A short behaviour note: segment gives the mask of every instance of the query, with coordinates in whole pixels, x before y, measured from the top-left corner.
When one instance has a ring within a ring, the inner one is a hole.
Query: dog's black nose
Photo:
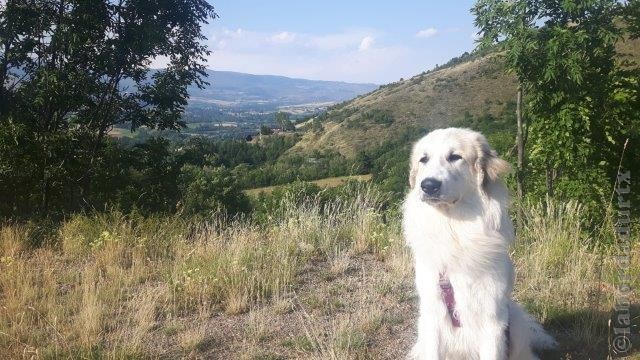
[[[438,193],[441,187],[442,182],[434,178],[425,178],[421,183],[421,187],[424,192],[428,195],[434,195]]]

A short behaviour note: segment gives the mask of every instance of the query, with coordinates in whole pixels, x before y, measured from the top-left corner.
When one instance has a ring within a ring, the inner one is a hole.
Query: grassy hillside
[[[314,359],[402,359],[414,341],[417,306],[410,255],[402,240],[398,215],[383,211],[371,191],[366,189],[348,199],[321,206],[317,202],[292,203],[285,199],[279,212],[262,224],[247,220],[234,221],[230,226],[220,219],[204,222],[173,217],[126,217],[116,212],[89,216],[78,215],[66,221],[58,231],[46,235],[46,245],[35,249],[30,245],[43,235],[39,229],[25,225],[2,225],[0,231],[0,353],[7,358],[101,358]],[[517,271],[515,296],[560,340],[560,354],[550,354],[543,359],[605,359],[607,352],[607,324],[613,299],[616,269],[611,246],[604,246],[606,234],[592,233],[582,226],[584,215],[578,205],[548,203],[527,205],[525,226],[521,230],[521,240],[512,252]],[[631,287],[639,287],[638,241],[632,241]]]
[[[503,64],[499,54],[492,54],[487,56],[444,69],[418,75],[410,79],[386,85],[371,93],[334,108],[327,113],[323,122],[324,131],[318,132],[309,132],[303,138],[291,151],[307,151],[325,148],[334,148],[347,157],[354,156],[357,152],[378,146],[405,127],[416,126],[432,128],[445,126],[462,117],[467,110],[472,114],[490,113],[495,114],[499,113],[506,102],[513,98],[517,83],[505,74]]]
[[[504,114],[508,103],[515,101],[516,81],[513,76],[506,74],[502,55],[498,53],[483,54],[462,56],[441,69],[420,74],[408,79],[382,86],[377,90],[332,108],[326,113],[317,118],[322,124],[322,131],[317,125],[314,131],[309,131],[298,144],[291,149],[288,153],[307,153],[315,150],[334,149],[347,157],[352,157],[361,151],[373,149],[389,140],[395,139],[397,134],[408,128],[420,128],[429,129],[453,125],[466,116],[499,116]],[[623,58],[638,61],[640,58],[640,39],[619,42],[619,52],[627,55]]]

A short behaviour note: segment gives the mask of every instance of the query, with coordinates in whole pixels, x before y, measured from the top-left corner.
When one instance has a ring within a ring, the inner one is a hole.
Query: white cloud
[[[335,50],[358,47],[361,44],[363,37],[369,36],[366,31],[356,30],[343,31],[345,32],[316,35],[307,35],[304,37],[306,46],[320,50],[326,51]]]
[[[273,35],[269,38],[271,42],[278,44],[287,44],[292,42],[296,40],[296,34],[290,32],[284,31],[277,34]]]
[[[366,51],[370,49],[374,44],[375,40],[376,39],[371,36],[365,36],[360,43],[359,47],[359,51]]]
[[[243,36],[244,32],[242,28],[239,28],[235,30],[231,30],[225,29],[223,32],[224,34],[228,36],[238,38]]]
[[[438,34],[440,32],[435,28],[431,27],[423,30],[421,30],[416,33],[416,37],[421,38],[430,38]]]
[[[384,43],[384,34],[371,29],[348,29],[340,32],[315,34],[288,31],[266,32],[243,29],[232,30],[216,27],[209,32],[207,44],[212,52],[208,59],[207,67],[217,70],[227,70],[257,74],[269,74],[312,79],[331,80],[355,82],[367,82],[386,83],[419,72],[429,67],[421,61],[416,65],[417,56],[406,46]],[[167,59],[156,59],[153,63],[152,67],[165,67]]]

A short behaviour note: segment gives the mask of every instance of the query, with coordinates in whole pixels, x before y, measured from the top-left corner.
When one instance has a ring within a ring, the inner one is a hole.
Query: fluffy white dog
[[[531,348],[553,348],[556,342],[511,298],[514,275],[513,266],[508,253],[508,248],[514,237],[512,224],[507,211],[508,194],[500,178],[510,169],[509,164],[498,157],[481,134],[467,129],[448,128],[433,131],[416,143],[411,156],[410,187],[403,209],[403,229],[406,240],[413,251],[415,262],[416,285],[420,300],[420,315],[418,323],[418,339],[408,358],[413,359],[481,359],[537,359]]]

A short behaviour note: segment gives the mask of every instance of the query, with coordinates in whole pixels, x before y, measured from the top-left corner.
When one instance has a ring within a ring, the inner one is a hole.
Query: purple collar
[[[440,273],[439,278],[439,284],[441,295],[446,307],[452,323],[453,327],[460,327],[461,325],[458,315],[455,310],[455,299],[454,290],[448,278],[444,273]]]
[[[439,273],[439,284],[441,296],[445,304],[448,313],[454,328],[461,327],[460,318],[459,320],[458,314],[455,310],[455,304],[456,306],[454,290],[448,278],[445,273]],[[507,354],[511,353],[510,352],[510,328],[508,324],[504,330],[504,334],[506,338]]]

